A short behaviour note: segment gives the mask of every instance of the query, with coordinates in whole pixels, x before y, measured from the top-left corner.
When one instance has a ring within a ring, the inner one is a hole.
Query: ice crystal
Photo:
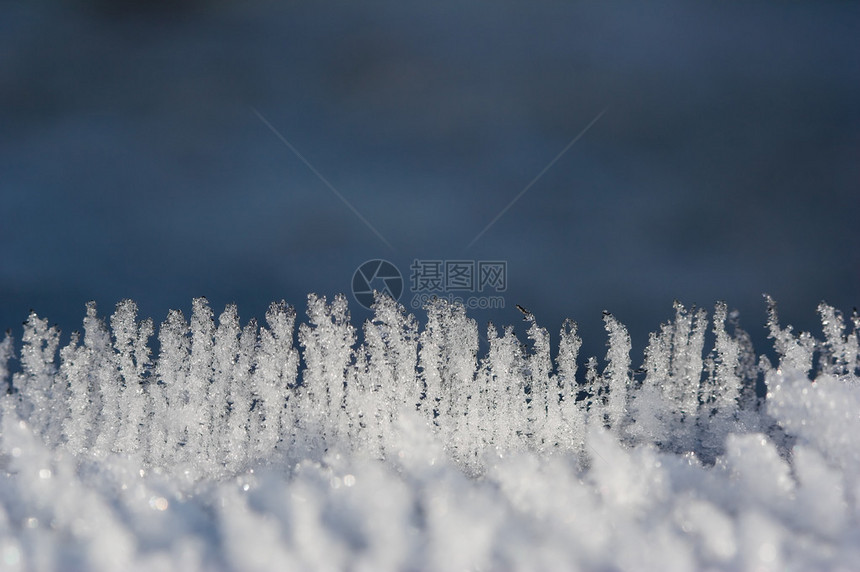
[[[857,313],[847,322],[835,308],[820,304],[823,340],[779,325],[774,301],[768,299],[768,327],[780,360],[777,367],[757,367],[750,340],[724,302],[717,303],[712,314],[675,303],[675,317],[651,334],[641,367],[633,366],[630,335],[617,317],[604,313],[608,347],[603,366],[594,356],[580,363],[577,324],[566,320],[554,345],[549,332],[527,311],[524,329],[487,327],[487,354],[478,356],[478,327],[462,306],[435,299],[427,305],[425,326],[389,297],[378,297],[360,343],[344,297],[309,296],[304,322],[283,302],[270,305],[264,325],[240,322],[236,306],[227,306],[217,319],[205,298],[194,299],[190,319],[172,310],[158,329],[159,354],[151,355],[152,320],[138,320],[136,304],[123,300],[107,321],[88,303],[82,329],[60,348],[60,331],[32,313],[25,324],[18,354],[9,333],[0,344],[0,508],[0,565],[2,569],[182,570],[609,569],[634,570],[849,569],[856,565],[860,490],[860,357]],[[769,392],[762,400],[754,390],[760,374]],[[21,363],[10,379],[10,360]],[[704,346],[710,328],[714,346]]]

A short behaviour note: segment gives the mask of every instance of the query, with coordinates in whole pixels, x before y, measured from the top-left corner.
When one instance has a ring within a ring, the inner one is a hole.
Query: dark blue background
[[[4,2],[0,5],[0,327],[12,327],[17,340],[30,307],[68,331],[80,327],[86,300],[95,299],[106,315],[121,298],[137,299],[143,315],[162,321],[170,307],[189,311],[192,297],[206,294],[217,312],[234,300],[243,319],[262,318],[269,301],[284,298],[304,313],[306,293],[348,293],[354,270],[367,259],[388,258],[406,275],[414,259],[507,260],[506,309],[470,313],[481,323],[522,323],[514,304],[524,305],[555,335],[565,316],[580,322],[587,354],[604,355],[601,309],[611,310],[631,331],[638,352],[659,323],[671,317],[673,299],[710,308],[720,298],[736,309],[759,347],[765,345],[763,291],[778,299],[784,323],[818,331],[815,307],[823,299],[847,312],[860,302],[860,48],[860,7],[850,2],[460,2],[404,3],[392,2],[197,2],[176,10],[172,3]],[[607,113],[471,249],[468,243],[604,108]],[[255,108],[391,243],[391,251],[257,118]],[[355,323],[371,315],[351,300]]]

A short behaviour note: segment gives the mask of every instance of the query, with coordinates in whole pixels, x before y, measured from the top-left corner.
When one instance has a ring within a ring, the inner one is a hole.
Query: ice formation
[[[60,349],[60,332],[33,313],[25,323],[17,372],[10,374],[9,361],[17,358],[10,335],[0,344],[0,570],[662,570],[844,570],[860,568],[860,319],[855,312],[848,325],[838,310],[821,303],[822,340],[781,327],[771,299],[768,324],[780,362],[755,357],[749,338],[722,302],[711,315],[675,304],[675,317],[651,336],[640,368],[632,362],[628,331],[612,314],[603,314],[609,343],[603,365],[593,357],[581,363],[576,323],[565,321],[554,352],[549,333],[526,312],[526,344],[509,328],[487,330],[488,351],[479,357],[479,328],[462,307],[439,299],[428,304],[425,327],[389,298],[379,297],[360,344],[343,295],[332,300],[310,295],[306,321],[296,326],[296,311],[282,303],[271,305],[264,325],[240,323],[235,305],[216,318],[205,299],[195,299],[190,320],[173,310],[158,330],[159,355],[151,356],[152,320],[138,320],[136,304],[122,301],[106,322],[89,303],[82,332]],[[756,395],[756,380],[765,381],[767,396]]]

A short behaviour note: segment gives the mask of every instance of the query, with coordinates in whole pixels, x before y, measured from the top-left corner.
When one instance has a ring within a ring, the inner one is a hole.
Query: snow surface
[[[860,569],[860,319],[855,312],[848,325],[837,310],[821,303],[823,341],[779,326],[775,303],[769,299],[769,328],[780,363],[754,355],[749,338],[721,302],[711,315],[675,304],[675,317],[651,335],[641,368],[631,363],[629,333],[612,314],[603,316],[609,340],[603,368],[594,357],[580,365],[576,323],[564,322],[553,357],[549,334],[528,313],[525,345],[509,326],[500,332],[490,324],[488,353],[479,357],[478,326],[461,307],[439,300],[428,304],[426,327],[390,299],[379,297],[360,344],[343,295],[330,301],[310,295],[306,321],[296,328],[296,312],[282,302],[271,306],[264,326],[240,323],[235,305],[216,318],[205,299],[195,299],[190,321],[173,310],[158,330],[159,355],[151,356],[152,320],[138,321],[135,303],[122,301],[107,322],[89,304],[83,330],[61,349],[59,331],[33,313],[24,326],[19,371],[10,376],[9,359],[16,359],[11,337],[0,343],[0,382],[7,390],[0,404],[0,570],[21,570],[843,570]],[[766,397],[755,392],[760,379],[767,385]]]

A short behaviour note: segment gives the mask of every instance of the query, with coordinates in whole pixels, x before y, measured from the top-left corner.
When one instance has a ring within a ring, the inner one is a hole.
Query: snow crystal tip
[[[536,321],[533,315],[529,310],[518,304],[516,304],[516,308],[523,314],[523,320],[533,323]]]

